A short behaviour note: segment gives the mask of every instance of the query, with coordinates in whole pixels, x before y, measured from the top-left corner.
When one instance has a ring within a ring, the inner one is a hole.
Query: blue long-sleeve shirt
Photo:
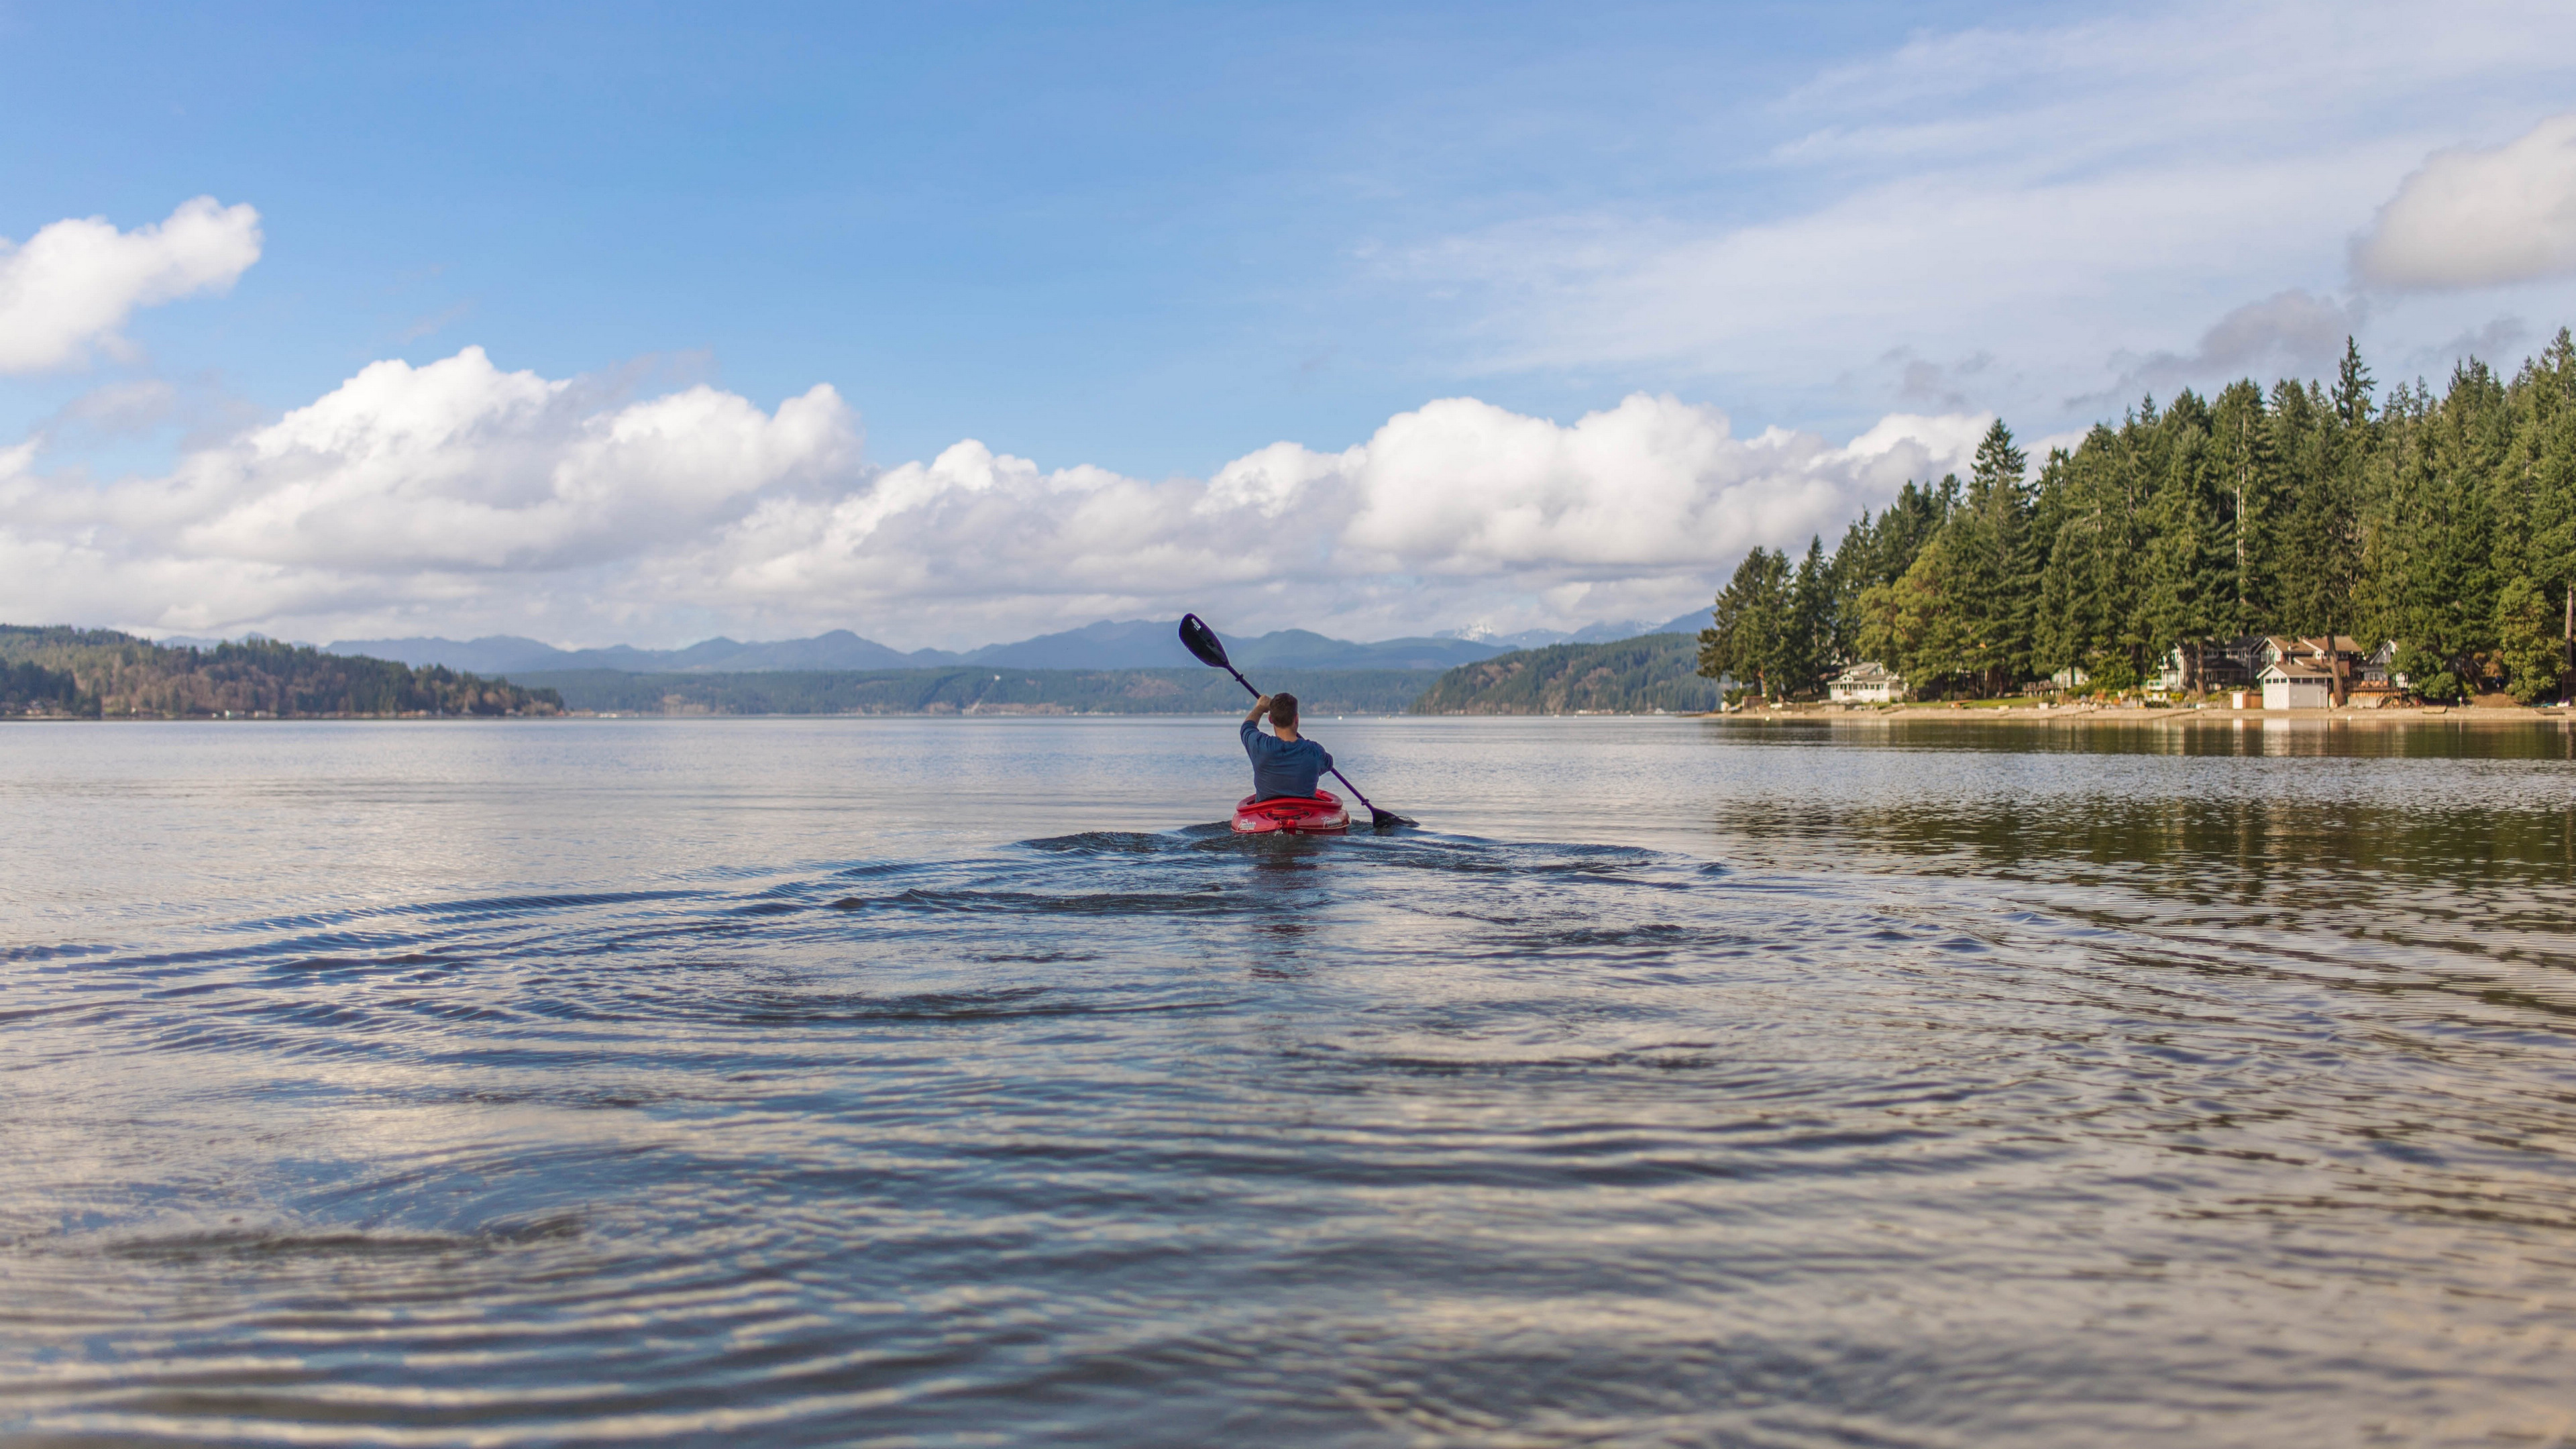
[[[1314,796],[1321,776],[1332,767],[1332,757],[1315,741],[1304,739],[1288,742],[1262,732],[1254,720],[1243,721],[1239,735],[1253,766],[1256,799],[1266,799],[1288,796]]]

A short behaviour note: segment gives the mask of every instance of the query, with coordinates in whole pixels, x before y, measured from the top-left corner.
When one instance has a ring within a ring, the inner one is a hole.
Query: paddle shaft
[[[1329,773],[1349,790],[1354,798],[1374,816],[1382,813],[1358,791],[1336,766],[1330,768]],[[1258,700],[1262,693],[1246,679],[1241,673],[1229,663],[1224,666],[1231,676]]]

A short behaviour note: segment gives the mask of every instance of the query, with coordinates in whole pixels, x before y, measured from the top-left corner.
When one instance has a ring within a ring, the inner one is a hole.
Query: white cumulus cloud
[[[931,460],[877,472],[838,495],[771,499],[703,551],[668,560],[659,588],[703,604],[938,642],[972,642],[1097,618],[1227,607],[1243,616],[1373,637],[1455,626],[1470,618],[1562,625],[1603,617],[1671,615],[1701,600],[1711,576],[1746,548],[1829,533],[1912,478],[1963,466],[1988,418],[1893,418],[1852,447],[1781,429],[1741,439],[1720,410],[1642,394],[1567,425],[1468,398],[1443,399],[1388,420],[1367,442],[1330,454],[1283,441],[1243,456],[1204,479],[1140,480],[1086,467],[1056,471],[964,441]]]
[[[1239,619],[1377,637],[1485,621],[1516,627],[1668,616],[1705,601],[1714,577],[1750,545],[1797,545],[1917,479],[1964,466],[1987,417],[1893,415],[1848,444],[1777,428],[1740,438],[1721,410],[1643,393],[1565,424],[1458,397],[1394,416],[1365,441],[1336,453],[1276,442],[1200,478],[1139,479],[1084,465],[1052,469],[963,440],[930,460],[882,468],[864,460],[856,416],[822,385],[770,409],[704,385],[637,401],[604,395],[593,384],[502,370],[478,347],[426,365],[376,362],[316,402],[184,457],[167,474],[100,485],[40,472],[32,444],[0,452],[0,618],[327,637],[387,632],[527,633],[569,642],[674,643],[720,631],[762,638],[845,626],[895,644],[974,644],[1110,617],[1217,608]]]
[[[2355,267],[2366,281],[2394,288],[2455,288],[2505,284],[2576,272],[2576,112],[2551,117],[2510,142],[2492,149],[2460,148],[2438,152],[2406,178],[2355,247]]]
[[[124,491],[125,518],[169,535],[182,552],[270,563],[346,569],[552,570],[619,557],[689,537],[724,519],[755,491],[856,460],[856,422],[831,388],[819,386],[767,416],[739,397],[703,386],[615,409],[593,410],[570,384],[497,368],[480,347],[419,368],[397,361],[375,362],[323,399],[221,446],[192,454],[167,481]]]
[[[123,233],[104,218],[66,219],[43,227],[21,245],[0,237],[0,373],[23,374],[78,365],[96,348],[122,350],[118,331],[135,309],[202,292],[226,290],[261,255],[262,239],[257,211],[245,203],[224,208],[210,196],[184,202],[163,222]]]

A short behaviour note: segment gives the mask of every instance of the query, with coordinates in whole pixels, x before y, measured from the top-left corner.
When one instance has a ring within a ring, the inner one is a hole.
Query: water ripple
[[[0,1434],[23,1444],[1113,1443],[1950,1445],[2570,1442],[2576,1325],[2576,965],[2555,927],[2576,912],[2549,818],[2514,816],[2481,784],[2490,844],[2432,876],[2363,805],[2247,854],[2263,792],[2238,782],[2159,812],[2041,796],[2022,765],[1970,787],[1933,777],[1912,811],[1853,787],[1803,815],[1765,802],[1790,749],[1767,745],[1721,851],[1444,832],[1244,841],[1219,827],[1084,830],[835,859],[788,835],[768,855],[433,890],[283,890],[187,921],[118,913],[0,946],[0,1104],[13,1170],[0,1184]]]

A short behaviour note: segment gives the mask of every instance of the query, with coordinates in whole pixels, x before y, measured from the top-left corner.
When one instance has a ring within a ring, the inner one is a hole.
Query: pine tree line
[[[2439,399],[2419,381],[2373,402],[2374,380],[2351,340],[2333,383],[2236,381],[2209,400],[2186,390],[2160,409],[2152,398],[2045,460],[2035,477],[2000,419],[1980,443],[1969,480],[1907,485],[1889,508],[1857,519],[1829,558],[1817,538],[1795,564],[1784,552],[1753,549],[1718,596],[1698,657],[1701,674],[1729,674],[1768,699],[1812,697],[1838,667],[1872,659],[1900,672],[1916,695],[2000,695],[2063,670],[2082,669],[2102,691],[2133,689],[2178,647],[2189,663],[2211,642],[2243,635],[2347,636],[2397,644],[2396,666],[2423,697],[2446,701],[2501,687],[2526,703],[2556,696],[2569,679],[2568,592],[2576,567],[2576,348],[2566,330],[2508,381],[2474,358],[2459,365]]]

